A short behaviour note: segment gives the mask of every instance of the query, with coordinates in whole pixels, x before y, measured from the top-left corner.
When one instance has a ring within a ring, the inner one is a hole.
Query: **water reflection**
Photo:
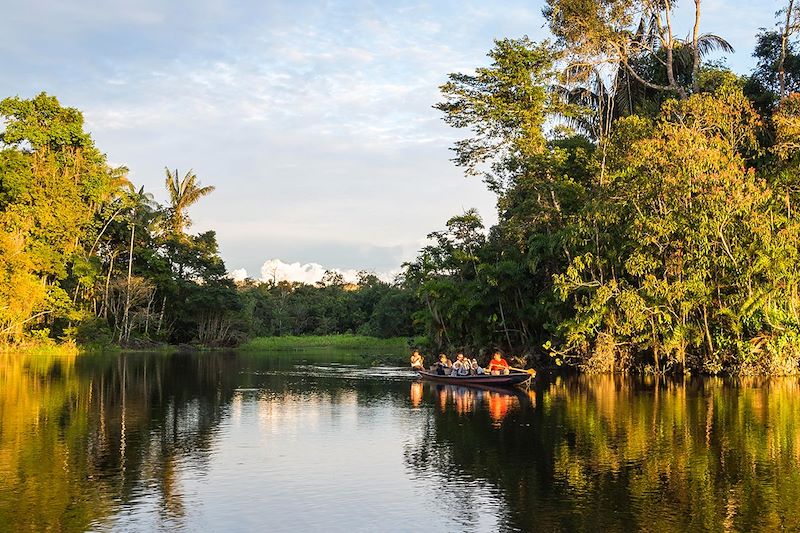
[[[569,531],[767,531],[800,529],[800,382],[794,379],[725,381],[720,379],[667,380],[577,376],[541,380],[529,391],[490,390],[419,382],[406,370],[335,365],[320,360],[299,362],[290,357],[206,354],[184,355],[137,354],[108,357],[37,357],[0,354],[0,531],[165,530],[328,530]]]
[[[797,380],[758,380],[726,382],[720,379],[672,381],[642,380],[612,376],[573,376],[541,384],[532,394],[531,408],[523,409],[509,396],[488,396],[488,413],[477,412],[464,424],[462,404],[457,398],[452,406],[438,398],[435,420],[422,440],[406,454],[410,466],[419,472],[436,468],[447,477],[465,476],[490,482],[502,495],[501,504],[506,530],[701,531],[769,531],[800,528],[800,391]],[[458,392],[465,401],[469,403],[470,394]]]
[[[182,495],[175,481],[178,464],[185,459],[199,464],[207,460],[206,453],[233,386],[223,369],[226,362],[223,358],[177,356],[65,357],[19,356],[0,354],[0,524],[8,525],[11,530],[83,530],[109,516],[121,501],[136,501],[143,486],[151,487],[158,500],[154,502],[166,523],[183,515]]]
[[[434,402],[440,412],[451,411],[460,416],[483,410],[487,411],[494,422],[499,425],[511,410],[519,409],[522,404],[531,404],[531,397],[527,391],[511,388],[507,389],[499,388],[462,386],[450,384],[432,384],[418,381],[411,384],[411,405],[417,407],[422,404],[425,387],[429,387]],[[535,394],[531,393],[535,399]]]
[[[422,402],[423,398],[424,387],[422,382],[418,381],[412,381],[410,388],[410,397],[411,405],[416,408],[420,406]]]

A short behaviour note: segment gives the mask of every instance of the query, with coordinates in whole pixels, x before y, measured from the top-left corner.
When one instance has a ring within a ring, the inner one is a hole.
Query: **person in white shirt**
[[[418,350],[414,350],[410,359],[411,366],[413,370],[424,370],[424,361]]]
[[[458,353],[456,359],[456,360],[453,364],[453,373],[458,376],[462,377],[470,375],[470,364],[468,360],[464,357],[463,353]]]
[[[484,369],[479,365],[478,364],[477,359],[473,358],[470,362],[470,369],[472,374],[475,375],[483,375],[484,373]]]

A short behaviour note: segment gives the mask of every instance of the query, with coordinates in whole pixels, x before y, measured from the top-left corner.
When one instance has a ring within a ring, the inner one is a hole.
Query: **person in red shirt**
[[[489,365],[489,373],[493,375],[508,374],[509,372],[509,366],[508,362],[504,359],[500,351],[495,351],[492,359]]]

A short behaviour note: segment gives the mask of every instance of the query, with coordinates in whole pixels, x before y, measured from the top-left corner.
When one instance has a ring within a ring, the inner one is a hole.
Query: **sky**
[[[543,1],[500,0],[376,1],[333,1],[123,0],[0,0],[0,96],[31,97],[42,91],[57,96],[63,105],[80,108],[96,143],[112,164],[127,165],[132,180],[165,202],[164,166],[184,172],[192,168],[202,183],[216,186],[216,191],[190,210],[194,232],[215,229],[227,267],[239,276],[266,277],[279,265],[290,279],[331,268],[350,273],[363,269],[387,274],[414,257],[428,233],[442,228],[449,217],[475,206],[488,225],[496,221],[495,200],[478,178],[467,178],[452,163],[449,149],[462,133],[447,127],[433,106],[439,99],[438,87],[450,72],[468,72],[487,63],[486,54],[495,38],[530,36],[534,41],[548,37],[541,13]],[[726,61],[738,73],[748,73],[755,62],[751,56],[758,27],[772,27],[782,0],[703,0],[702,31],[722,35],[737,49]],[[691,5],[675,15],[678,35],[689,34]]]

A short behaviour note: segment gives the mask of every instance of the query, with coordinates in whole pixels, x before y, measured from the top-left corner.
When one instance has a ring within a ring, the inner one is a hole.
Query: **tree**
[[[757,44],[753,54],[757,61],[757,65],[749,79],[747,89],[748,95],[756,101],[758,108],[767,113],[772,112],[777,102],[783,99],[790,93],[800,91],[800,56],[797,49],[797,44],[791,39],[799,27],[800,7],[794,4],[794,0],[790,0],[786,8],[778,13],[784,15],[781,25],[780,31],[762,30],[757,36]]]
[[[555,55],[547,45],[537,45],[525,37],[517,40],[507,39],[495,41],[495,47],[487,54],[493,61],[489,67],[476,69],[475,75],[456,73],[449,75],[449,82],[440,87],[445,100],[434,106],[444,113],[444,121],[453,127],[470,129],[473,135],[456,143],[453,149],[456,153],[455,163],[465,168],[469,175],[479,174],[482,165],[487,162],[491,168],[483,172],[484,179],[493,191],[501,192],[505,185],[507,169],[517,161],[541,152],[546,144],[542,129],[549,112],[549,104],[547,87],[552,79]]]
[[[236,338],[232,317],[240,306],[235,288],[225,277],[226,269],[220,256],[214,232],[194,236],[183,233],[190,222],[185,211],[214,187],[201,187],[191,171],[182,178],[167,171],[167,184],[171,199],[167,232],[162,221],[165,210],[142,188],[136,189],[128,179],[126,167],[111,168],[83,128],[83,118],[78,110],[61,106],[58,100],[43,93],[32,99],[8,98],[0,102],[0,118],[5,129],[0,134],[0,342],[20,343],[33,330],[38,328],[37,339],[50,337],[87,340],[101,338],[127,344],[153,336],[162,340],[220,343]],[[170,328],[171,323],[187,329]]]
[[[701,55],[715,49],[732,52],[732,45],[717,35],[700,33],[701,0],[694,0],[694,21],[691,36],[685,39],[675,38],[672,19],[673,3],[669,0],[625,0],[610,2],[602,0],[548,0],[543,12],[551,31],[557,38],[558,48],[566,55],[569,66],[566,71],[570,82],[577,75],[578,81],[585,81],[586,74],[597,68],[608,67],[612,69],[611,75],[628,85],[628,77],[646,89],[673,94],[683,99],[700,90]],[[680,72],[687,72],[689,76],[680,76]]]
[[[786,95],[786,86],[785,71],[786,61],[789,43],[789,38],[798,28],[798,19],[800,16],[800,11],[794,7],[794,0],[790,0],[784,11],[785,19],[783,27],[780,36],[780,52],[776,67],[778,78],[780,99],[783,99]]]
[[[0,102],[0,116],[5,128],[0,135],[0,243],[4,250],[0,260],[8,268],[0,278],[0,293],[8,296],[0,305],[0,340],[19,341],[25,328],[50,326],[56,317],[75,317],[75,302],[61,285],[71,274],[70,267],[76,258],[84,256],[94,238],[95,221],[115,187],[115,179],[120,173],[107,165],[104,155],[97,150],[89,134],[83,130],[83,117],[78,110],[61,106],[56,98],[41,93],[32,99],[6,98]]]
[[[119,339],[127,342],[130,338],[131,330],[130,314],[131,302],[131,296],[133,292],[132,279],[134,256],[134,247],[137,222],[141,220],[140,225],[145,226],[153,212],[155,205],[152,194],[145,192],[143,186],[136,192],[131,185],[131,189],[127,199],[130,211],[129,225],[130,227],[130,236],[128,262],[127,278],[125,294],[125,301],[122,324]]]
[[[743,80],[727,69],[702,61],[706,52],[726,43],[699,33],[700,2],[696,2],[693,38],[682,41],[671,36],[670,3],[637,1],[610,2],[552,0],[548,15],[559,40],[552,57],[569,59],[565,76],[552,76],[552,67],[527,72],[524,61],[494,61],[488,78],[451,76],[451,83],[442,87],[447,101],[439,106],[451,126],[470,129],[471,138],[456,143],[457,164],[490,162],[488,185],[498,194],[498,222],[484,238],[468,215],[451,218],[446,230],[429,234],[431,241],[406,268],[403,278],[425,306],[414,315],[435,346],[479,349],[496,345],[596,371],[636,368],[660,373],[671,371],[798,373],[800,369],[800,230],[795,206],[800,203],[797,96],[788,96],[764,118],[742,92]],[[527,58],[525,51],[496,48],[491,57]],[[567,117],[566,126],[551,127],[550,117]],[[617,69],[604,72],[598,67],[604,60]],[[515,80],[516,85],[492,84],[490,80]],[[517,95],[545,95],[525,101]],[[524,50],[538,49],[534,43],[525,43]],[[624,97],[628,108],[617,106]]]
[[[169,197],[170,204],[169,219],[171,230],[174,235],[182,235],[185,228],[191,225],[191,221],[186,213],[189,207],[196,203],[199,199],[209,194],[215,190],[215,186],[209,186],[201,187],[196,176],[191,170],[186,173],[183,178],[180,178],[177,169],[173,173],[165,167],[166,178],[165,182]]]

